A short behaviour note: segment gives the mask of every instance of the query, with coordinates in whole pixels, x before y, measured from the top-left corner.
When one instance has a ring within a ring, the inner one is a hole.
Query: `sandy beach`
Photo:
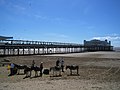
[[[75,75],[76,71],[73,71],[74,75],[71,76],[69,70],[65,70],[65,72],[59,77],[51,77],[49,76],[53,74],[52,73],[51,71],[50,75],[43,75],[43,77],[38,77],[34,78],[34,71],[32,71],[32,75],[31,78],[22,79],[26,76],[24,75],[16,75],[9,77],[8,78],[9,71],[6,66],[2,67],[0,67],[0,90],[120,90],[120,53],[118,52],[85,52],[83,53],[79,53],[65,54],[47,55],[43,55],[25,56],[18,56],[4,57],[0,57],[0,60],[4,60],[5,59],[9,60],[14,63],[19,64],[30,66],[32,62],[32,60],[35,60],[36,66],[39,66],[40,62],[43,62],[44,66],[44,68],[49,68],[56,65],[55,64],[56,60],[60,57],[63,57],[65,62],[65,66],[68,65],[74,64],[79,65],[79,75]],[[20,72],[23,73],[23,71]]]

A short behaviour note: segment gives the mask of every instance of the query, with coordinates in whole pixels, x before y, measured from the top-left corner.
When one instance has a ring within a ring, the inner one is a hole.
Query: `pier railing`
[[[69,43],[53,42],[36,41],[21,40],[0,40],[0,55],[4,56],[11,55],[29,55],[33,54],[31,55],[38,54],[50,54],[55,53],[53,54],[60,53],[73,53],[80,52],[84,51],[84,46],[81,44]]]

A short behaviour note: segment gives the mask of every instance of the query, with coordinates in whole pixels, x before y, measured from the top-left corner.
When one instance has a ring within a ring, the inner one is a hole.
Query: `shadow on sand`
[[[69,76],[81,76],[78,74],[72,74],[70,75],[66,75]]]

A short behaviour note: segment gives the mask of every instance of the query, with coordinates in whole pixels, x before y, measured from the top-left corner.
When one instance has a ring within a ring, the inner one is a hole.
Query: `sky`
[[[59,42],[75,43],[82,44],[84,40],[88,40],[96,39],[103,40],[107,39],[111,41],[113,46],[118,47],[120,47],[120,0],[0,0],[0,36],[11,36],[15,39],[32,40],[44,41]]]

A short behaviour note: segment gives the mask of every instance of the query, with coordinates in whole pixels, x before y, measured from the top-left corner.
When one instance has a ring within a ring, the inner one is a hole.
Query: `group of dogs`
[[[24,70],[24,73],[22,74],[26,74],[25,78],[30,77],[31,77],[32,71],[36,72],[35,73],[35,77],[38,77],[39,75],[39,71],[41,74],[40,70],[41,68],[37,66],[31,67],[33,66],[29,67],[27,65],[23,65],[13,64],[15,65],[14,69],[15,68],[16,71],[17,69],[16,73],[13,74],[20,74],[20,71],[23,70]],[[46,69],[49,71],[47,72],[51,71],[49,72],[53,71],[53,75],[51,76],[56,76],[58,75],[54,72],[59,72],[59,76],[61,76],[61,69],[63,69],[59,66],[53,66],[55,67],[50,67],[50,69]],[[77,70],[77,75],[79,75],[79,66],[77,65],[66,65],[66,70],[69,69],[70,71],[70,75],[72,75],[72,70]],[[45,69],[44,68],[44,70],[45,70]],[[44,74],[44,71],[43,72]],[[49,74],[49,73],[48,73],[48,74]]]

